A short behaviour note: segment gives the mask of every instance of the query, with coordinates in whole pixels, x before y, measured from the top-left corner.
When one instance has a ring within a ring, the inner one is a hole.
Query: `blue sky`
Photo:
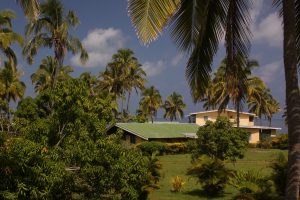
[[[106,64],[110,59],[112,54],[116,52],[118,48],[128,48],[132,49],[147,73],[148,86],[153,85],[158,88],[161,94],[164,99],[174,91],[182,94],[187,105],[185,113],[199,111],[203,109],[201,104],[194,104],[190,96],[190,91],[185,78],[185,64],[188,56],[180,53],[171,39],[168,29],[155,41],[148,46],[143,46],[138,40],[127,13],[127,0],[112,0],[108,1],[90,0],[62,0],[66,9],[74,10],[77,14],[81,22],[80,24],[72,33],[80,39],[88,50],[90,58],[86,66],[81,66],[78,62],[77,56],[68,55],[64,63],[74,66],[74,77],[85,71],[89,71],[96,75],[105,68]],[[285,91],[285,86],[283,66],[282,38],[281,21],[269,0],[255,0],[251,11],[251,15],[253,19],[253,24],[251,28],[253,33],[251,55],[250,57],[259,61],[260,67],[254,70],[254,74],[262,78],[270,88],[274,96],[280,103],[282,108],[284,107]],[[19,58],[19,67],[24,73],[23,80],[26,82],[27,88],[26,94],[33,96],[34,94],[30,79],[30,75],[36,70],[39,63],[42,58],[53,53],[46,49],[40,51],[36,57],[33,65],[29,66],[22,57],[20,47],[14,46]],[[15,30],[23,35],[26,21],[20,7],[16,4],[14,0],[1,0],[0,5],[1,9],[10,9],[14,10],[17,16],[13,23]],[[220,49],[214,60],[213,69],[219,64],[224,55],[224,51],[223,44],[220,44]],[[134,96],[131,107],[133,112],[136,108],[140,97]],[[162,117],[162,111],[158,114]]]

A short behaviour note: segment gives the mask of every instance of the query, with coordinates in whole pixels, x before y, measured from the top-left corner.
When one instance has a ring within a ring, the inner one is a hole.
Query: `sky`
[[[73,76],[78,76],[83,72],[87,71],[97,75],[102,71],[110,60],[112,55],[120,48],[131,48],[146,72],[148,81],[147,86],[154,85],[160,92],[163,100],[174,91],[183,95],[187,107],[184,114],[203,110],[202,104],[194,104],[191,97],[189,87],[185,78],[185,68],[188,55],[178,51],[176,46],[171,39],[168,26],[158,39],[146,46],[142,45],[137,37],[128,15],[126,0],[71,0],[61,0],[67,10],[74,10],[77,14],[80,20],[80,25],[75,29],[71,31],[73,35],[78,37],[83,43],[89,54],[89,60],[85,66],[82,66],[78,60],[78,55],[76,56],[69,54],[65,60],[65,64],[68,64],[74,67]],[[276,9],[272,7],[270,0],[253,0],[253,5],[251,9],[252,23],[251,27],[252,33],[252,45],[250,58],[255,59],[259,62],[260,66],[252,72],[253,74],[260,77],[267,85],[270,88],[273,95],[280,103],[282,110],[285,104],[285,86],[283,62],[283,53],[282,49],[283,37],[281,22]],[[42,49],[35,58],[32,66],[28,65],[22,56],[20,47],[14,45],[13,47],[18,56],[18,68],[24,72],[22,79],[27,85],[26,95],[35,96],[30,77],[31,74],[36,71],[41,59],[49,55],[53,55],[53,51]],[[16,18],[13,22],[14,30],[20,34],[24,34],[24,27],[27,22],[21,9],[13,0],[0,0],[0,9],[10,9],[14,10],[16,14]],[[216,69],[222,59],[225,55],[224,44],[222,41],[211,68]],[[135,95],[130,106],[132,113],[136,110],[140,96]],[[163,113],[161,110],[157,117],[162,117]],[[281,113],[274,117],[281,118]],[[243,111],[247,111],[245,107]]]

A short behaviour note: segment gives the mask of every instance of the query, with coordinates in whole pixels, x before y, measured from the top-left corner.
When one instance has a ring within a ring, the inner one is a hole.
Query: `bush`
[[[272,140],[268,139],[263,139],[265,140],[261,140],[257,145],[258,148],[267,149],[271,149],[272,147]]]
[[[249,143],[248,146],[248,148],[257,148],[257,144],[255,143]]]
[[[228,160],[235,161],[236,159],[243,158],[245,152],[248,145],[249,137],[249,133],[241,129],[233,128],[228,118],[220,117],[214,122],[208,121],[205,125],[200,127],[197,133],[198,138],[196,139],[196,143],[195,147],[192,152],[192,158],[195,159],[204,154],[205,154],[213,158],[219,159],[223,161]]]
[[[186,143],[166,143],[167,147],[166,152],[168,154],[182,154],[190,152],[187,150],[189,150]]]
[[[261,173],[260,175],[259,171],[250,170],[250,171],[236,171],[230,181],[230,184],[239,190],[239,194],[233,198],[236,200],[258,200],[273,199],[273,200],[277,199],[275,192],[274,185],[274,184],[271,180],[267,180],[270,178],[268,177],[264,177]]]
[[[136,147],[141,150],[144,155],[151,155],[156,152],[158,152],[159,155],[163,155],[161,154],[166,153],[167,149],[167,145],[166,144],[161,142],[152,141],[150,142],[142,142],[142,143],[137,145]]]
[[[230,176],[231,176],[233,171],[229,169],[225,166],[224,162],[218,159],[214,159],[205,155],[203,155],[194,162],[192,167],[188,170],[187,174],[192,176],[198,179],[198,183],[200,183],[203,189],[204,193],[208,195],[209,196],[214,196],[222,194],[224,191],[224,189],[229,180]]]
[[[288,134],[279,134],[274,138],[272,140],[272,144],[273,148],[286,149],[288,149]]]
[[[285,194],[285,188],[286,184],[287,172],[288,161],[286,156],[282,153],[280,153],[271,165],[272,170],[273,168],[272,176],[272,180],[274,181],[277,193],[281,196],[284,196]]]
[[[173,177],[172,180],[172,191],[175,192],[180,192],[182,189],[185,183],[183,179],[179,176],[175,176],[177,177]]]

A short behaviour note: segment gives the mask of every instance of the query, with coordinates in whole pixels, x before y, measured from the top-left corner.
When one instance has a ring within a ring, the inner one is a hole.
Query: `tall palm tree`
[[[175,42],[181,50],[191,54],[186,67],[186,76],[192,92],[196,90],[198,94],[204,93],[209,83],[209,79],[213,58],[217,51],[220,42],[225,33],[225,43],[227,54],[226,77],[230,80],[237,73],[241,73],[237,69],[245,64],[243,59],[236,59],[240,54],[248,58],[250,30],[248,25],[250,21],[249,8],[252,0],[224,0],[208,1],[204,0],[196,1],[184,0],[180,1],[168,0],[129,0],[128,3],[129,14],[140,40],[146,44],[157,38],[159,34],[163,31],[164,27],[170,24],[172,36]],[[241,86],[245,78],[240,80]],[[226,85],[230,90],[230,84]]]
[[[210,65],[224,31],[226,32],[225,42],[228,61],[228,67],[232,67],[239,66],[233,64],[235,53],[241,52],[246,54],[249,46],[249,5],[252,0],[243,0],[239,1],[235,0],[195,1],[184,0],[180,1],[166,0],[149,0],[129,0],[129,14],[135,27],[136,27],[139,38],[146,43],[154,40],[168,23],[172,21],[174,26],[172,31],[175,40],[181,49],[185,50],[190,50],[191,54],[187,67],[187,77],[192,90],[198,90],[204,93],[209,81],[208,75],[211,69]],[[297,200],[299,196],[300,185],[298,180],[300,179],[300,126],[300,107],[298,87],[298,74],[297,67],[300,61],[300,0],[275,0],[275,3],[283,9],[279,10],[283,17],[284,41],[284,62],[286,86],[286,97],[289,137],[289,155],[288,174],[286,194],[286,199],[293,200]]]
[[[288,164],[287,178],[286,191],[286,199],[291,200],[295,200],[299,199],[300,187],[300,158],[300,129],[299,125],[300,123],[300,97],[298,78],[298,70],[297,68],[300,64],[300,0],[276,0],[275,2],[282,8],[280,12],[283,17],[283,31],[284,39],[283,43],[284,49],[284,63],[286,86],[286,104],[287,108],[288,130],[289,143]]]
[[[35,91],[37,92],[41,92],[49,88],[53,88],[56,81],[60,81],[64,80],[68,78],[70,73],[73,72],[73,68],[70,66],[63,66],[63,67],[59,69],[57,78],[54,73],[55,73],[57,66],[58,68],[58,63],[56,59],[50,56],[48,56],[42,60],[40,65],[37,71],[31,75],[31,79],[33,84],[35,84]]]
[[[132,89],[134,89],[136,93],[137,94],[138,94],[138,90],[143,90],[145,87],[146,78],[145,80],[146,73],[141,66],[137,61],[135,64],[130,67],[129,72],[126,79],[126,89],[128,93],[127,100],[126,112],[129,113],[129,106]]]
[[[22,46],[23,41],[23,37],[17,33],[12,30],[12,21],[15,17],[15,13],[9,10],[3,10],[1,11],[0,12],[0,50],[7,58],[11,64],[16,68],[17,64],[17,60],[16,56],[14,52],[10,47],[12,43],[17,43]],[[16,70],[15,68],[13,69]]]
[[[171,120],[169,121],[177,120],[177,118],[181,119],[184,115],[184,113],[183,111],[186,106],[184,102],[183,101],[183,97],[179,94],[175,92],[174,92],[169,96],[168,96],[166,101],[165,102],[163,106],[165,110],[164,118],[168,118]]]
[[[227,62],[228,64],[226,57],[222,62],[215,74],[215,76],[208,87],[209,91],[206,92],[207,97],[203,100],[206,102],[204,106],[209,106],[214,107],[219,106],[219,110],[221,111],[226,108],[230,101],[233,103],[237,111],[237,127],[239,127],[240,110],[242,109],[242,102],[247,99],[249,95],[254,95],[254,88],[250,88],[249,87],[252,79],[251,75],[251,71],[253,68],[258,66],[258,61],[249,59],[239,57],[239,59],[245,59],[245,66],[239,66],[238,69],[241,73],[236,74],[234,78],[233,77],[229,80],[227,79],[226,74]],[[246,76],[246,81],[242,80]],[[251,94],[249,93],[251,89],[253,90]],[[230,90],[228,89],[228,85],[230,85]],[[199,96],[202,98],[204,97]]]
[[[96,76],[93,75],[89,72],[85,72],[81,74],[79,78],[85,82],[86,82],[87,86],[88,85],[90,92],[91,95],[94,96],[95,96],[95,88],[97,84],[97,80]]]
[[[117,53],[112,56],[112,60],[107,66],[104,72],[101,72],[99,76],[100,77],[99,88],[106,90],[109,92],[114,94],[116,100],[121,99],[122,103],[121,108],[121,112],[123,112],[123,102],[125,98],[125,93],[128,92],[127,105],[127,113],[129,109],[129,104],[131,92],[133,88],[137,91],[144,88],[145,79],[145,75],[146,75],[138,61],[134,56],[133,50],[127,49],[119,49]]]
[[[0,70],[0,96],[2,100],[6,102],[6,105],[10,105],[9,104],[11,100],[16,101],[24,96],[25,91],[26,87],[24,83],[25,82],[20,81],[19,77],[20,78],[22,74],[20,71],[16,71],[16,66],[15,68],[14,63],[9,62],[5,62],[5,63],[4,67]],[[10,117],[9,109],[7,110],[7,114],[8,118]]]
[[[37,19],[40,13],[39,1],[37,0],[16,0],[21,6],[25,14],[31,22],[32,21],[33,21]]]
[[[152,124],[154,119],[154,118],[157,114],[157,110],[162,106],[162,99],[160,94],[158,90],[153,86],[149,87],[151,88],[146,88],[142,93],[142,97],[139,103],[139,108],[140,112],[141,112],[149,117],[150,117]]]
[[[80,58],[83,64],[88,58],[87,52],[82,45],[79,39],[73,36],[69,32],[70,28],[75,27],[79,24],[79,20],[76,15],[74,11],[68,11],[67,15],[62,4],[59,0],[47,0],[46,2],[40,5],[40,14],[38,19],[30,23],[26,27],[26,36],[30,38],[26,45],[24,46],[23,50],[23,54],[27,57],[27,61],[32,65],[33,58],[37,53],[39,48],[44,47],[53,48],[54,52],[54,56],[58,63],[58,67],[54,73],[54,77],[58,76],[58,72],[63,66],[64,59],[69,50],[72,54],[76,54],[80,52]]]

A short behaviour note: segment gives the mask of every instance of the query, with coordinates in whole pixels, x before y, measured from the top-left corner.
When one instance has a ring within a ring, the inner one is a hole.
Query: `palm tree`
[[[96,76],[93,75],[89,72],[85,72],[81,74],[79,78],[85,82],[87,84],[90,91],[90,94],[93,96],[95,96],[95,88],[97,83],[97,79]]]
[[[115,100],[121,99],[122,103],[121,110],[120,112],[123,112],[123,101],[125,98],[125,93],[128,92],[127,105],[127,110],[126,108],[127,114],[129,109],[129,104],[131,93],[133,87],[138,93],[138,89],[144,89],[145,77],[146,75],[144,71],[138,61],[133,55],[134,55],[133,51],[129,49],[119,49],[117,53],[112,56],[112,60],[107,66],[104,72],[101,72],[99,76],[100,77],[99,88],[106,90],[111,93],[115,96]]]
[[[209,81],[208,75],[211,69],[211,62],[217,50],[220,40],[223,35],[224,31],[226,32],[225,41],[227,57],[229,58],[227,66],[233,69],[238,65],[233,64],[235,53],[241,52],[246,54],[249,49],[249,6],[250,0],[235,0],[197,1],[181,0],[183,1],[163,0],[144,0],[129,0],[128,3],[129,14],[136,29],[139,37],[144,43],[148,43],[156,38],[166,25],[171,21],[173,25],[173,37],[181,49],[186,51],[190,49],[191,55],[187,67],[187,77],[192,90],[200,90],[196,93],[204,93]],[[298,76],[297,65],[299,65],[300,59],[299,47],[300,47],[300,0],[275,0],[276,5],[283,7],[280,11],[283,17],[284,41],[284,62],[286,86],[286,97],[289,137],[289,157],[286,199],[293,200],[297,200],[299,196],[300,185],[298,180],[300,179],[300,159],[298,159],[300,154],[300,127],[297,125],[300,124],[300,94],[298,91]]]
[[[183,110],[186,106],[183,101],[183,97],[179,94],[175,92],[172,92],[174,93],[169,96],[168,96],[166,101],[165,102],[163,106],[165,110],[164,118],[169,118],[172,122],[174,118],[176,120],[177,120],[177,116],[180,120],[184,115],[184,114]]]
[[[249,83],[251,83],[251,71],[253,68],[258,66],[258,61],[239,57],[239,59],[243,59],[247,60],[242,62],[245,63],[245,66],[239,66],[238,70],[242,73],[237,73],[235,77],[230,80],[226,78],[227,59],[225,58],[222,62],[215,74],[214,79],[210,83],[207,89],[206,93],[207,97],[203,99],[203,95],[199,97],[205,102],[204,106],[216,107],[218,104],[220,112],[221,111],[226,108],[230,101],[234,104],[237,111],[237,127],[239,127],[239,119],[240,111],[242,108],[242,102],[250,95],[255,95],[249,93],[252,88],[249,88]],[[246,77],[246,81],[243,81],[244,77]],[[230,85],[230,90],[228,86],[228,85]]]
[[[14,52],[10,47],[12,43],[17,43],[22,46],[23,40],[22,36],[12,30],[12,21],[15,17],[15,13],[9,10],[4,10],[0,11],[0,12],[0,51],[7,57],[9,61],[14,67],[17,66],[17,60],[16,56]],[[12,70],[16,70],[15,68]]]
[[[126,79],[126,85],[128,94],[127,99],[127,101],[126,112],[129,113],[129,106],[131,94],[132,88],[135,90],[136,94],[138,94],[138,90],[143,90],[145,87],[146,78],[145,80],[146,73],[141,66],[137,61],[135,64],[130,67],[128,75]]]
[[[300,126],[299,128],[300,120],[300,95],[298,81],[298,71],[297,66],[299,66],[300,60],[300,55],[299,51],[300,45],[300,0],[275,0],[279,7],[280,3],[283,9],[279,12],[283,15],[283,29],[284,39],[283,43],[284,49],[284,63],[286,86],[286,104],[287,108],[288,128],[289,145],[288,162],[287,180],[286,189],[286,199],[291,200],[295,200],[299,199],[300,184],[299,183],[300,175],[299,171],[300,171]]]
[[[152,123],[153,123],[153,119],[156,115],[157,114],[157,110],[161,107],[162,103],[161,95],[160,94],[158,90],[154,88],[154,86],[149,87],[151,88],[146,88],[142,93],[142,97],[139,103],[139,108],[140,112],[150,117]]]
[[[16,71],[16,66],[15,68],[14,63],[9,62],[5,62],[5,63],[4,67],[0,70],[0,89],[1,87],[0,95],[1,99],[6,102],[6,105],[10,105],[9,104],[11,100],[15,101],[18,99],[22,98],[24,95],[26,86],[25,86],[24,82],[20,81],[19,77],[20,78],[22,74],[20,71]],[[9,109],[8,108],[7,113],[8,119],[10,116]]]
[[[31,22],[32,21],[33,21],[37,19],[40,13],[39,1],[37,0],[16,0],[21,6],[25,14]]]
[[[58,63],[56,59],[50,56],[48,56],[42,60],[41,64],[36,72],[31,75],[31,79],[33,84],[35,84],[35,91],[37,92],[41,92],[49,88],[53,88],[56,81],[60,81],[64,80],[69,77],[69,73],[73,72],[73,70],[71,66],[63,66],[63,67],[59,69],[57,78],[54,73],[55,73],[57,66],[58,68]]]
[[[80,58],[83,64],[88,59],[88,55],[86,51],[78,38],[74,37],[68,32],[71,27],[75,27],[79,24],[79,20],[76,15],[74,11],[69,11],[65,16],[65,11],[63,6],[60,1],[56,0],[48,0],[44,3],[40,5],[40,15],[38,19],[30,23],[26,27],[26,36],[31,38],[25,46],[24,45],[23,54],[27,57],[27,61],[32,65],[33,58],[37,53],[39,48],[44,47],[53,48],[55,57],[58,63],[58,67],[54,70],[54,77],[58,76],[58,72],[63,66],[64,59],[68,51],[69,51],[73,54],[81,53]]]

